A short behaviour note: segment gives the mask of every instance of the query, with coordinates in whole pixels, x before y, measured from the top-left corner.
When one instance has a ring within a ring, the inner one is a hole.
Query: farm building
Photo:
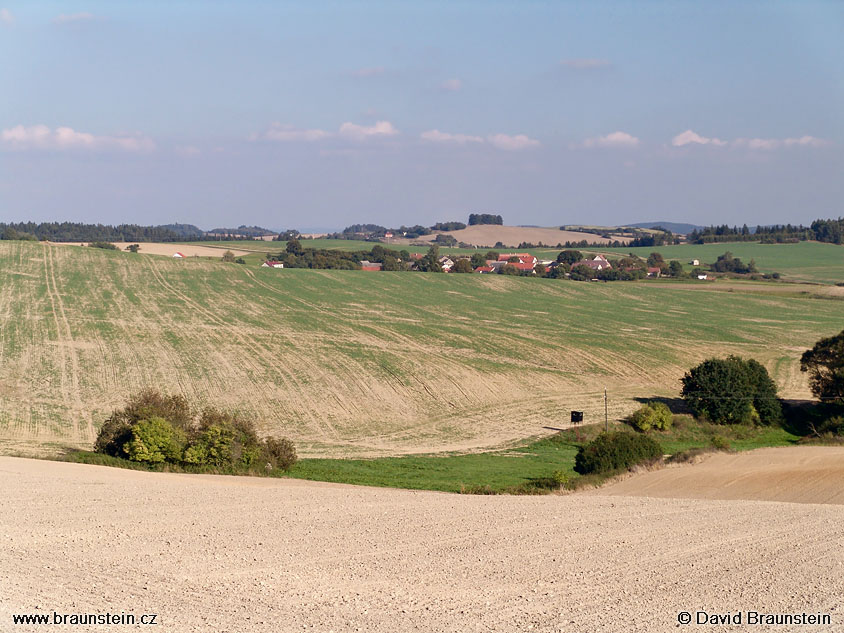
[[[597,255],[591,260],[583,260],[575,264],[575,266],[583,265],[595,270],[601,271],[599,270],[611,269],[612,267],[608,260],[601,255]]]
[[[488,266],[480,266],[475,268],[474,271],[476,273],[483,274],[487,274],[494,273],[496,269],[491,266],[487,265]]]
[[[698,274],[697,277],[698,280],[708,280],[708,275],[706,274]]]
[[[173,258],[183,258],[185,257],[182,253],[178,252],[177,252],[172,255]]]
[[[371,262],[367,260],[363,260],[359,263],[361,264],[361,269],[365,271],[381,271],[383,267],[383,264],[378,262]]]
[[[454,265],[454,261],[446,256],[442,256],[438,260],[444,272],[449,272]]]
[[[658,267],[648,267],[647,272],[647,276],[650,277],[657,277],[657,278],[661,276],[661,269]]]
[[[283,262],[273,261],[264,261],[266,262],[262,263],[261,267],[278,268],[282,269],[284,268],[284,264]]]
[[[691,265],[695,266],[699,266],[700,264],[700,260],[696,259],[692,259],[689,263]]]

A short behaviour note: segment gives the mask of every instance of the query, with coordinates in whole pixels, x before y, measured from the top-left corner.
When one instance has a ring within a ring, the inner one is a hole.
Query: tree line
[[[701,229],[696,229],[687,235],[688,242],[698,244],[741,241],[756,241],[764,243],[786,243],[810,240],[829,243],[840,244],[844,241],[844,218],[835,219],[818,219],[812,222],[810,226],[785,224],[783,225],[757,226],[753,232],[746,224],[741,227],[724,225],[712,226]]]

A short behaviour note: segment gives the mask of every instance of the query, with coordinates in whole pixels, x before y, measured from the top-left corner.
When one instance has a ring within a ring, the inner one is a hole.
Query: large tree
[[[801,371],[809,372],[809,381],[812,392],[818,399],[825,402],[844,403],[844,330],[837,335],[819,340],[812,349],[805,351],[801,358]]]
[[[709,359],[692,368],[682,379],[682,396],[696,416],[721,424],[732,424],[756,422],[767,424],[778,421],[782,414],[781,404],[776,395],[777,388],[764,367],[753,359],[745,360],[736,356],[730,356],[725,359]]]

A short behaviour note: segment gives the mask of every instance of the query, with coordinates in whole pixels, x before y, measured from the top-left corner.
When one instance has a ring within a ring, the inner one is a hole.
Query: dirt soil
[[[844,587],[844,506],[772,502],[673,499],[579,495],[534,497],[466,496],[271,479],[161,474],[3,457],[0,461],[0,629],[17,632],[46,630],[51,627],[12,625],[11,613],[158,613],[158,627],[90,626],[61,627],[73,631],[259,632],[316,631],[419,632],[534,631],[666,632],[678,630],[677,613],[744,611],[829,613],[832,626],[778,626],[776,631],[844,631],[841,594]],[[714,631],[775,630],[762,627],[691,626],[687,629]]]
[[[797,447],[761,449],[742,453],[714,453],[695,465],[682,465],[635,475],[616,484],[602,488],[591,493],[603,496],[614,495],[678,498],[735,500],[758,500],[820,504],[844,504],[844,447],[803,446]]]

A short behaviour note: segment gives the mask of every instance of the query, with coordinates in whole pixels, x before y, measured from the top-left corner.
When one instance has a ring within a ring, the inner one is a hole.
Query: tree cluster
[[[295,446],[288,439],[271,437],[259,438],[252,420],[240,414],[206,408],[194,415],[185,397],[177,395],[166,396],[155,390],[147,389],[131,397],[124,408],[113,412],[100,429],[95,445],[97,452],[138,462],[153,464],[167,463],[211,467],[226,472],[280,470],[289,470],[297,461]]]
[[[475,225],[503,225],[503,218],[501,215],[489,214],[473,214],[475,213],[469,215],[468,219],[468,223],[470,226]]]
[[[811,349],[804,352],[801,358],[801,371],[808,373],[810,388],[815,397],[824,402],[829,403],[844,404],[844,329],[842,332],[834,336],[821,339]]]
[[[689,407],[696,416],[718,424],[760,424],[767,425],[780,421],[782,417],[782,405],[777,396],[777,388],[764,366],[754,360],[731,355],[724,359],[709,359],[692,368],[682,379],[682,395]]]

